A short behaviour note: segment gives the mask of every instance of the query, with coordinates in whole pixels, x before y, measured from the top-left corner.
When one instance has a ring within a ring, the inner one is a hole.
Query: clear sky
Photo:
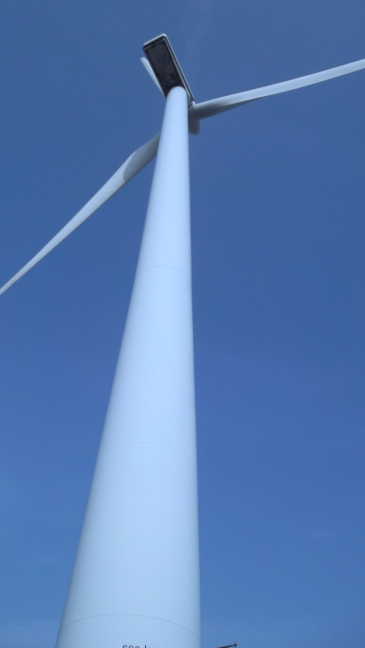
[[[191,138],[192,245],[198,439],[203,647],[211,648],[237,640],[240,648],[363,648],[365,644],[365,517],[364,504],[365,344],[364,339],[365,71],[319,85],[259,101],[203,122],[200,136]],[[168,34],[197,101],[290,79],[365,57],[365,3],[359,0],[146,1],[74,1],[0,0],[0,286],[4,283],[67,222],[133,151],[160,130],[164,103],[139,62],[143,42],[163,32]],[[130,296],[153,168],[148,167],[75,233],[0,299],[0,648],[52,648],[60,620],[104,418]]]

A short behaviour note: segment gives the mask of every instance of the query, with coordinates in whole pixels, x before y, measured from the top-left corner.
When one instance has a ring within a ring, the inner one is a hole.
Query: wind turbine
[[[257,99],[318,83],[365,68],[365,59],[304,77],[196,104],[188,84],[166,35],[162,35],[145,44],[143,64],[156,85],[167,98],[161,133],[134,152],[110,179],[55,237],[0,290],[2,294],[60,243],[157,155],[137,269],[122,343],[81,534],[56,646],[63,648],[197,648],[200,644],[199,556],[191,282],[188,133],[199,134],[201,120]]]

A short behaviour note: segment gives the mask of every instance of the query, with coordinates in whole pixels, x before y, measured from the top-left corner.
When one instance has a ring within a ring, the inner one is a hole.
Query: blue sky
[[[364,464],[365,383],[364,304],[365,192],[364,123],[365,71],[323,84],[259,101],[203,122],[200,136],[191,138],[192,245],[199,471],[203,647],[210,648],[234,641],[247,648],[363,648],[365,641],[364,594],[365,559]],[[238,2],[96,1],[33,2],[1,0],[0,9],[0,196],[0,285],[4,283],[67,222],[133,150],[160,130],[164,102],[139,63],[143,42],[165,31],[169,36],[197,101],[277,82],[364,58],[365,4],[359,1],[315,0]],[[153,168],[151,164],[93,217],[0,299],[0,648],[51,648],[54,644],[78,538],[129,301]]]

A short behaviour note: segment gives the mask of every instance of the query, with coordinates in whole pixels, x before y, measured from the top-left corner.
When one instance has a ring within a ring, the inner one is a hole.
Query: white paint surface
[[[175,88],[168,95],[139,259],[123,340],[82,531],[56,648],[171,648],[198,648],[200,644],[200,606],[197,487],[191,279],[189,171],[187,95],[182,88]]]

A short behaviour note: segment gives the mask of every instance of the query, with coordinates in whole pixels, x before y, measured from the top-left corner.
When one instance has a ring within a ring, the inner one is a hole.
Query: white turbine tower
[[[56,236],[0,290],[0,295],[62,241],[157,155],[138,264],[120,353],[83,525],[56,646],[63,648],[198,648],[200,641],[199,557],[191,279],[188,132],[199,133],[201,120],[254,100],[324,81],[365,68],[365,59],[301,78],[196,104],[189,87],[166,36],[163,35],[143,45],[147,58],[141,60],[153,80],[167,98],[161,133],[131,155],[115,174]]]

